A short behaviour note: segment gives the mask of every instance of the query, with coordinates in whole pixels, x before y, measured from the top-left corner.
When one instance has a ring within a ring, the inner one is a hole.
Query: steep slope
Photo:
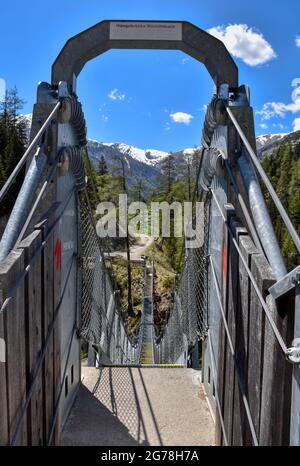
[[[273,186],[281,200],[299,234],[300,234],[300,131],[289,134],[281,140],[280,144],[276,144],[271,148],[264,152],[264,157],[262,163],[265,170]],[[299,256],[291,239],[269,195],[265,189],[265,196],[275,230],[278,237],[289,271],[299,264]]]
[[[262,160],[264,156],[269,154],[287,140],[293,133],[280,133],[278,134],[270,134],[258,136],[256,139],[256,144],[258,156]]]
[[[151,189],[155,189],[155,181],[160,172],[159,165],[159,161],[167,154],[159,151],[149,150],[145,151],[123,144],[114,143],[108,144],[89,139],[88,142],[88,150],[89,156],[95,167],[97,169],[100,158],[103,156],[110,171],[117,163],[116,158],[120,157],[126,160],[126,163],[128,175],[128,182],[130,186],[136,179],[142,179],[146,188]]]

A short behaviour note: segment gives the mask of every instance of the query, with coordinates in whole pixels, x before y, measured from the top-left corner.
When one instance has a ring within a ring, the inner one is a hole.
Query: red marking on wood
[[[54,252],[55,258],[56,270],[61,270],[62,266],[62,244],[60,239],[57,239],[55,246],[55,248]]]
[[[228,260],[228,251],[226,246],[223,246],[222,251],[222,266],[224,281],[227,282],[227,278]]]

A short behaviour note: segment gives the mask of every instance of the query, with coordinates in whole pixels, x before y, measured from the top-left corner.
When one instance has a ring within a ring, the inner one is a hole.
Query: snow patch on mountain
[[[276,134],[267,134],[259,136],[256,139],[257,150],[260,150],[267,145],[276,143],[280,141],[290,133],[278,133]]]
[[[128,155],[133,159],[146,164],[154,166],[158,163],[164,158],[168,155],[168,153],[161,151],[153,149],[140,149],[136,147],[128,145],[124,143],[101,143],[105,146],[111,147],[119,151],[121,154]]]

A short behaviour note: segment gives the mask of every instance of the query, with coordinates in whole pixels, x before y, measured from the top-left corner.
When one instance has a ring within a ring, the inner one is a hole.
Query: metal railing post
[[[300,446],[300,364],[294,364],[293,371],[292,389],[291,412],[290,437],[290,446]],[[300,352],[300,273],[299,271],[295,279],[295,311],[294,334],[294,339],[292,345],[299,348],[299,354]]]

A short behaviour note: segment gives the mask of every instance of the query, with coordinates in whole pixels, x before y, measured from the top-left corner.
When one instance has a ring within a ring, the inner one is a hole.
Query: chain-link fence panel
[[[203,242],[201,247],[186,249],[185,254],[185,264],[176,289],[175,290],[173,303],[169,318],[162,337],[154,346],[155,362],[172,364],[178,362],[185,351],[188,352],[196,343],[200,339],[204,339],[207,334],[208,319],[207,314],[208,296],[207,267],[208,241],[209,227],[209,209],[210,201],[208,196],[204,204],[204,227]]]
[[[140,340],[139,335],[135,343],[131,340],[126,331],[125,325],[118,306],[117,291],[113,285],[110,272],[106,266],[104,256],[103,246],[100,239],[97,234],[87,192],[85,191],[82,195],[80,201],[81,231],[81,318],[81,336],[98,351],[100,359],[104,362],[130,365],[131,364],[138,364],[140,355]]]

